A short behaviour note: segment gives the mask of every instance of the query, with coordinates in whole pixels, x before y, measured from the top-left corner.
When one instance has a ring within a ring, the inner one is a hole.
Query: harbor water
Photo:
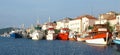
[[[19,39],[7,38],[0,37],[0,55],[120,55],[120,52],[116,50],[115,46],[96,46],[87,44],[83,42],[71,41],[54,40],[53,41],[41,40],[36,41],[29,39],[17,38]]]

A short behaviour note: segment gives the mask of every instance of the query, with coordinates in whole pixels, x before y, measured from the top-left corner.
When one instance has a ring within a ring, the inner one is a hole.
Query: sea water
[[[120,55],[120,52],[116,50],[117,49],[113,46],[96,46],[87,44],[83,42],[71,41],[54,40],[53,41],[41,40],[35,41],[35,40],[20,38],[16,39],[12,38],[8,38],[0,37],[0,55]]]

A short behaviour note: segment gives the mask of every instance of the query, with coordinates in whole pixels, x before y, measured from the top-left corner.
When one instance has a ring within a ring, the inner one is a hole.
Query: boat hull
[[[40,40],[44,37],[41,35],[35,35],[37,36],[32,36],[32,40]]]
[[[41,32],[34,32],[30,35],[32,38],[32,40],[41,40],[44,36],[45,35]]]
[[[108,43],[103,39],[105,38],[98,38],[96,39],[90,39],[86,40],[85,39],[86,43],[97,44],[102,44],[106,45]]]
[[[115,44],[118,50],[120,50],[120,40],[113,40],[113,41]]]
[[[62,40],[68,40],[68,33],[60,33],[58,36],[59,39]]]
[[[70,41],[77,41],[76,38],[69,38]]]
[[[22,38],[22,36],[20,34],[16,33],[11,33],[10,36],[12,38]]]
[[[77,37],[77,41],[83,41],[83,43],[86,39],[87,38],[83,38]]]
[[[46,40],[54,40],[55,38],[54,34],[50,34],[46,35]]]

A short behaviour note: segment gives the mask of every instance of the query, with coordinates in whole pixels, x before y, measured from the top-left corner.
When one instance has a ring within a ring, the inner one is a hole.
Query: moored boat
[[[95,44],[101,44],[106,45],[110,43],[111,36],[112,36],[111,32],[109,32],[109,29],[108,29],[106,24],[98,24],[94,25],[94,26],[91,32],[89,32],[89,34],[87,38],[83,38],[83,41],[84,39],[86,43]]]
[[[118,50],[120,51],[120,38],[117,38],[112,41],[115,43],[115,44]]]
[[[41,29],[41,26],[37,25],[38,26],[34,27],[33,28],[31,31],[30,35],[29,35],[32,39],[33,40],[39,40],[43,39],[44,35],[44,33]]]
[[[116,46],[119,51],[120,51],[120,24],[118,22],[115,26],[115,28],[113,34],[113,39],[112,37],[113,40],[113,44],[114,42]]]
[[[47,31],[46,40],[55,40],[56,38],[56,37],[55,33],[54,28],[49,28]]]
[[[109,40],[111,37],[111,33],[108,32],[106,28],[98,28],[98,29],[97,33],[91,36],[89,36],[91,37],[85,40],[87,44],[88,43],[97,44],[101,44],[105,45],[109,44]]]
[[[68,40],[69,33],[69,29],[67,28],[63,28],[59,31],[61,32],[58,34],[58,39],[63,40]]]
[[[10,33],[10,37],[13,38],[22,38],[22,35],[20,34],[16,31],[11,31]]]
[[[80,33],[77,37],[77,41],[82,41],[83,42],[87,39],[88,39],[89,34],[86,33],[82,34],[80,36]]]
[[[31,34],[30,35],[32,38],[32,40],[39,40],[43,38],[44,37],[44,33],[40,31],[36,30]]]
[[[69,38],[68,36],[69,40],[74,41],[76,41],[77,33],[72,31],[69,32]]]

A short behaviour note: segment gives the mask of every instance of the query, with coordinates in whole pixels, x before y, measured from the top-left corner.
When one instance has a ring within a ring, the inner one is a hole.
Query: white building
[[[89,26],[93,26],[95,24],[96,18],[92,16],[88,15],[86,15],[78,17],[73,20],[69,22],[69,29],[71,29],[73,31],[79,32],[80,33],[86,31],[87,31],[88,27]]]
[[[96,22],[97,25],[98,23],[101,24],[106,24],[104,23],[109,22],[111,26],[114,26],[116,23],[117,22],[116,17],[116,13],[112,11],[104,14],[102,14],[99,16],[99,20],[97,21]]]
[[[116,16],[116,22],[120,24],[120,14]]]
[[[73,31],[81,32],[81,19],[76,19],[69,21],[69,29]]]
[[[62,19],[56,22],[57,24],[56,29],[67,28],[69,28],[68,24],[69,26],[69,20],[70,22],[71,18],[67,18],[69,17]]]

